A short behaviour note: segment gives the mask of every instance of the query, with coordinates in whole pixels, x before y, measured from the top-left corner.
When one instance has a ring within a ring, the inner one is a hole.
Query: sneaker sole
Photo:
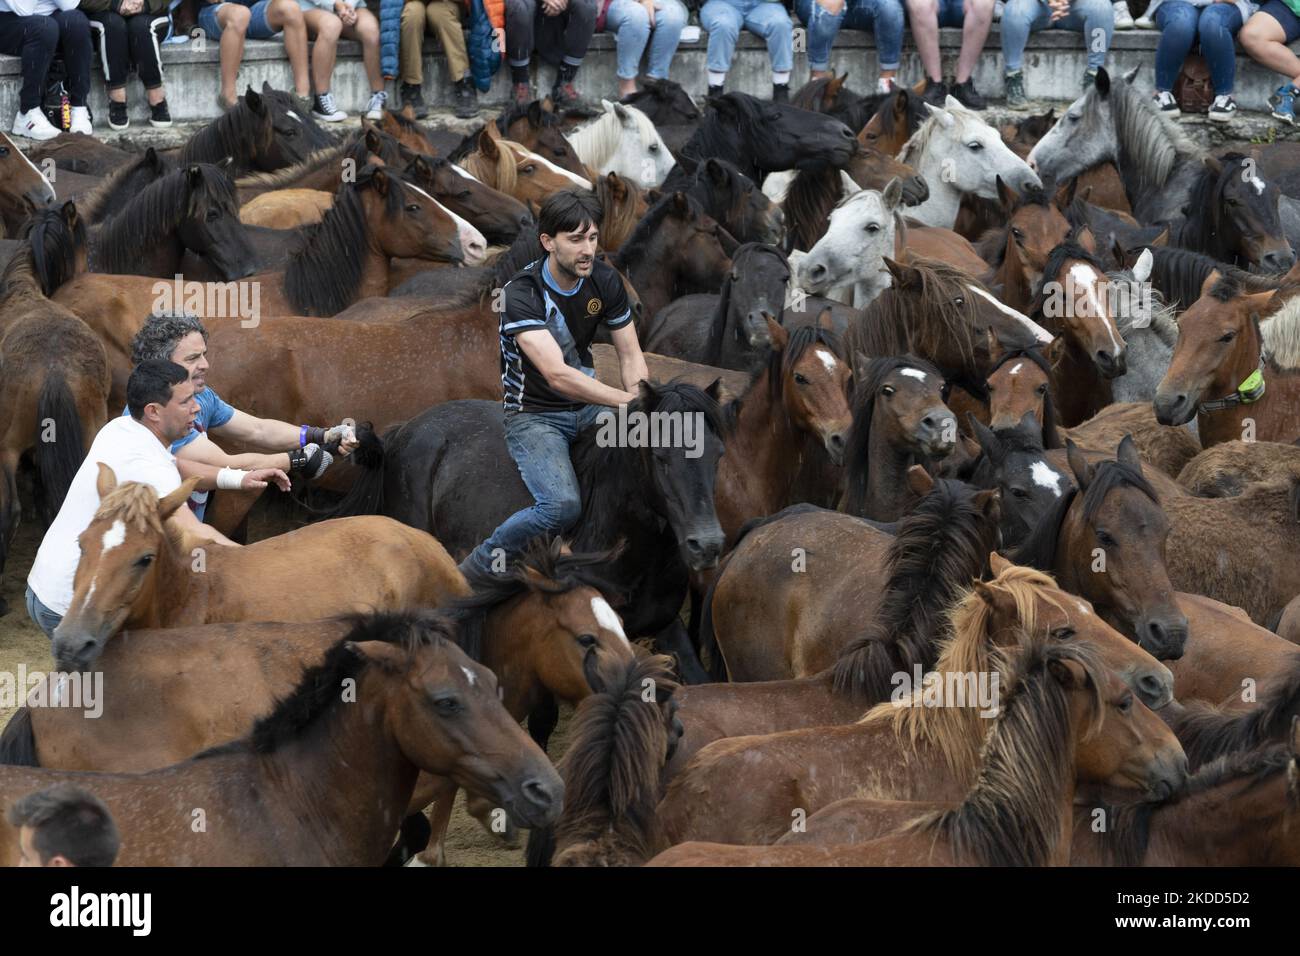
[[[109,124],[110,129],[118,131],[128,129],[130,124],[129,120],[121,125],[116,124],[111,120],[109,120]]]
[[[1297,124],[1294,115],[1288,115],[1280,114],[1277,112],[1272,112],[1270,115],[1275,119],[1293,126]]]
[[[317,121],[328,122],[340,122],[346,119],[346,115],[330,116],[314,112],[311,114]]]
[[[159,121],[150,118],[150,126],[157,128],[169,128],[173,126],[173,120]]]
[[[1211,121],[1216,122],[1227,122],[1234,118],[1236,114],[1235,112],[1218,114],[1212,112],[1208,114],[1207,118]]]

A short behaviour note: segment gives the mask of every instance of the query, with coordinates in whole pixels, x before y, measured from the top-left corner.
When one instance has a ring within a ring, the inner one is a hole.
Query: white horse
[[[1158,290],[1147,282],[1153,265],[1151,251],[1145,248],[1131,269],[1107,273],[1108,287],[1114,300],[1111,310],[1126,345],[1126,372],[1111,382],[1114,402],[1151,402],[1159,384],[1167,372],[1177,340],[1178,330],[1174,308],[1166,304]]]
[[[896,215],[902,201],[902,182],[895,178],[882,191],[860,190],[844,199],[831,211],[826,233],[805,256],[791,256],[792,284],[811,294],[824,296],[863,309],[890,285],[890,274],[884,265],[884,257],[895,254]]]
[[[676,161],[652,122],[643,112],[634,107],[602,100],[603,116],[565,136],[581,161],[596,174],[603,176],[613,172],[645,188],[651,188],[663,183]]]
[[[908,210],[908,216],[926,225],[951,229],[955,225],[962,195],[971,194],[998,200],[997,183],[998,178],[1018,192],[1029,186],[1042,188],[1038,175],[1004,143],[1000,133],[950,95],[942,109],[926,104],[931,115],[903,147],[897,158],[913,167],[930,185],[930,195],[926,201]]]

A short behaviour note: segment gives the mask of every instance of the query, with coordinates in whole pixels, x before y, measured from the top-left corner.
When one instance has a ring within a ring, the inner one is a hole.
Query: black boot
[[[454,115],[459,118],[466,119],[474,118],[478,112],[477,94],[470,77],[464,77],[455,84],[453,96],[454,100]]]
[[[775,103],[789,103],[789,84],[774,84],[773,87],[772,101]]]
[[[425,119],[428,114],[428,109],[422,97],[422,91],[420,85],[401,83],[400,98],[403,107],[410,106],[416,119]]]

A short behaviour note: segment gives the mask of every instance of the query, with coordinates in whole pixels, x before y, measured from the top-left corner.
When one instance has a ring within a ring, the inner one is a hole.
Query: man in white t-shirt
[[[96,436],[70,487],[59,512],[44,536],[27,580],[27,607],[32,619],[50,638],[71,604],[75,574],[80,560],[79,536],[89,527],[100,501],[96,483],[101,461],[113,469],[119,483],[130,481],[151,484],[161,498],[181,485],[181,477],[168,446],[190,432],[198,409],[188,369],[171,361],[147,361],[135,367],[127,384],[128,416],[110,419]],[[222,545],[239,546],[211,527],[201,523],[188,508],[180,508],[172,517],[196,536]],[[246,490],[265,486],[267,480],[288,480],[279,469],[262,469],[231,474]]]

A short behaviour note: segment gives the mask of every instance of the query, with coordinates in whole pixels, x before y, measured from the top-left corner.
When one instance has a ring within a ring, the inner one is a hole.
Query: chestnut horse
[[[906,706],[911,698],[933,690],[934,677],[919,686],[910,679],[911,689],[893,679],[893,702],[880,703],[857,724],[805,728],[767,735],[718,740],[699,751],[670,784],[657,812],[670,841],[699,840],[748,844],[775,842],[789,829],[796,807],[809,814],[845,796],[868,796],[886,799],[959,801],[976,779],[989,722],[980,716],[982,704],[968,698],[962,706]],[[975,675],[1004,671],[1000,650],[1026,633],[1037,643],[1089,644],[1139,698],[1144,694],[1134,682],[1161,667],[1152,657],[1104,623],[1083,601],[1064,593],[1042,572],[1010,565],[995,555],[989,557],[995,576],[988,584],[977,583],[947,614],[951,639],[945,642],[932,671],[962,677],[970,696],[976,696]],[[1160,751],[1166,784],[1186,767],[1180,747]],[[714,799],[723,793],[745,793],[743,802]]]
[[[1069,864],[1076,791],[1082,785],[1161,794],[1171,792],[1185,777],[1186,761],[1175,738],[1159,717],[1139,703],[1125,683],[1103,665],[1100,655],[1085,644],[1057,644],[1026,640],[1004,666],[1014,685],[1002,698],[982,753],[977,778],[964,797],[948,808],[921,810],[914,819],[885,836],[854,846],[733,847],[695,843],[679,845],[650,861],[656,866],[746,865],[1035,866]],[[911,706],[922,706],[918,689]]]
[[[591,180],[584,175],[564,169],[519,143],[500,138],[493,125],[489,125],[475,138],[469,137],[448,159],[471,176],[487,186],[511,196],[532,210],[537,210],[547,197],[562,189],[592,189]]]
[[[79,537],[82,552],[76,571],[70,608],[55,631],[52,652],[63,669],[80,669],[96,659],[112,636],[124,628],[165,627],[246,620],[314,620],[322,615],[374,609],[389,610],[436,605],[469,590],[445,549],[432,537],[388,519],[373,517],[318,523],[242,548],[207,545],[167,520],[187,500],[197,480],[192,477],[161,499],[151,486],[133,481],[119,485],[111,468],[100,462],[97,486],[100,504],[91,523]],[[304,559],[311,568],[312,589],[302,590]]]
[[[434,619],[389,614],[363,617],[246,736],[166,768],[138,774],[76,772],[12,766],[0,767],[0,804],[10,805],[23,794],[63,782],[89,787],[105,802],[123,838],[118,866],[190,866],[379,865],[387,857],[421,771],[444,777],[488,798],[525,826],[547,825],[558,816],[564,787],[548,760],[498,700],[496,676],[455,647],[445,624]],[[0,825],[0,863],[18,865],[18,830],[7,822]],[[206,827],[193,827],[195,808],[201,808]]]

